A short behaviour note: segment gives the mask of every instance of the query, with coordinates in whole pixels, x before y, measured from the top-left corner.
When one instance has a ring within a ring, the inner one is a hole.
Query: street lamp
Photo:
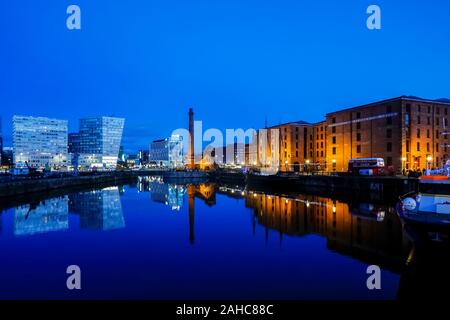
[[[404,170],[405,169],[405,165],[407,158],[406,157],[402,157],[401,159],[402,163],[402,175]]]
[[[286,173],[288,170],[288,160],[285,160]]]
[[[334,173],[336,170],[336,161],[337,163],[336,159],[332,159],[333,171]]]
[[[430,156],[427,156],[426,161],[426,175],[429,175],[429,162],[430,162],[434,159]]]
[[[305,159],[305,171],[308,172],[309,171],[309,167],[310,161],[308,158],[306,161]]]

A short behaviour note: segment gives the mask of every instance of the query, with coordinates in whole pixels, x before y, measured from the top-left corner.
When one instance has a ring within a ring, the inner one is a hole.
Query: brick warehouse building
[[[408,96],[402,96],[394,98],[326,114],[327,135],[327,171],[346,171],[348,167],[348,160],[355,158],[379,157],[384,159],[386,166],[392,166],[395,171],[399,172],[403,169],[425,169],[427,157],[431,157],[429,167],[441,167],[448,157],[447,146],[448,136],[443,134],[447,129],[449,118],[450,99],[429,100]]]
[[[445,133],[448,129],[450,114],[450,99],[429,100],[411,96],[403,96],[345,109],[327,114],[325,121],[313,124],[302,121],[286,123],[271,127],[268,129],[279,129],[280,165],[280,171],[301,171],[305,168],[305,164],[311,164],[312,169],[328,171],[348,171],[348,161],[353,158],[383,158],[387,167],[391,167],[394,171],[399,172],[403,169],[424,169],[428,158],[432,159],[429,163],[430,168],[442,166],[448,158],[447,145],[449,138]]]

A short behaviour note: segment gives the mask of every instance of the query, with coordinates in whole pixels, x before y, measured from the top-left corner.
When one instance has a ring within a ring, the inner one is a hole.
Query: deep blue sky
[[[316,0],[306,1],[184,0],[134,1],[80,0],[30,0],[12,1],[0,0],[0,111],[6,143],[10,144],[12,114],[48,116],[67,119],[71,130],[76,131],[79,117],[102,115],[122,116],[126,118],[125,145],[129,149],[147,147],[150,140],[168,136],[173,129],[187,126],[187,108],[193,105],[197,120],[204,120],[204,127],[231,128],[262,127],[266,116],[270,125],[300,119],[313,122],[322,120],[325,113],[341,108],[404,94],[433,98],[450,97],[450,2],[445,0],[347,1]],[[82,12],[82,31],[69,31],[66,27],[66,7],[71,4],[80,5]],[[382,8],[382,30],[372,32],[366,28],[366,8],[372,3]]]

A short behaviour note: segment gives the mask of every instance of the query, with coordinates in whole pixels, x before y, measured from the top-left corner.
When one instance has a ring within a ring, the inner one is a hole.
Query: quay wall
[[[132,179],[138,175],[131,172],[114,172],[112,173],[83,176],[56,177],[48,178],[34,178],[14,180],[0,183],[0,199],[15,196],[25,195],[25,194],[41,192],[47,192],[58,189],[75,187],[80,186],[93,186],[108,183],[117,183]]]

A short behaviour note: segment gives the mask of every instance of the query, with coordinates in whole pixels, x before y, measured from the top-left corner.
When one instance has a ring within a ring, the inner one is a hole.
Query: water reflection
[[[45,200],[38,203],[33,203],[20,206],[15,209],[14,222],[14,235],[30,235],[38,233],[45,233],[53,231],[58,231],[68,229],[68,196]]]
[[[225,196],[243,200],[246,207],[253,210],[252,222],[253,234],[258,224],[265,228],[266,244],[269,240],[270,230],[278,232],[278,236],[281,246],[284,236],[291,236],[300,237],[313,234],[325,237],[328,249],[357,258],[368,263],[374,263],[392,270],[398,271],[408,253],[409,240],[403,235],[402,226],[393,207],[363,202],[346,202],[318,196],[308,195],[282,196],[252,192],[238,186],[228,187],[209,183],[198,185],[177,186],[172,184],[164,184],[160,178],[141,178],[137,185],[141,192],[150,192],[150,196],[153,201],[160,202],[178,210],[183,205],[182,201],[176,202],[176,206],[168,201],[170,197],[170,190],[187,190],[189,223],[189,242],[194,245],[195,239],[195,199],[199,199],[209,206],[216,205],[216,195],[220,194]]]
[[[327,248],[343,254],[352,256],[369,263],[376,263],[391,269],[398,269],[407,250],[407,243],[403,237],[402,226],[392,207],[379,207],[366,203],[353,205],[328,198],[308,195],[299,195],[293,198],[280,196],[251,193],[245,195],[246,206],[253,209],[255,222],[266,228],[266,237],[269,238],[269,229],[278,230],[281,243],[283,235],[296,236],[304,236],[310,234],[319,234],[327,239]]]
[[[113,257],[120,259],[126,257],[143,263],[147,269],[166,276],[159,289],[166,287],[168,283],[178,290],[178,280],[186,278],[173,279],[173,267],[181,264],[189,266],[188,270],[198,270],[191,283],[210,292],[210,278],[199,284],[207,272],[203,268],[207,263],[215,263],[214,270],[237,277],[242,276],[242,282],[229,283],[225,280],[220,286],[230,285],[229,292],[235,292],[231,285],[250,287],[243,282],[248,281],[255,286],[255,294],[264,290],[264,286],[258,287],[258,275],[249,280],[248,275],[253,274],[256,266],[266,263],[274,270],[301,269],[320,280],[325,269],[321,264],[324,260],[333,265],[349,267],[346,271],[337,270],[335,276],[343,278],[345,283],[365,272],[365,264],[375,264],[401,278],[400,286],[394,284],[399,297],[409,298],[411,291],[418,295],[417,284],[421,281],[428,286],[428,276],[433,273],[436,282],[443,277],[444,268],[437,268],[443,258],[431,263],[430,250],[417,245],[411,235],[405,231],[392,206],[381,204],[303,194],[280,195],[254,192],[243,187],[218,185],[213,183],[198,184],[167,184],[157,177],[142,177],[130,186],[116,186],[102,189],[71,193],[67,195],[18,206],[14,210],[14,216],[4,219],[4,229],[14,223],[14,235],[30,235],[55,231],[69,230],[74,237],[59,233],[60,243],[78,248],[80,242],[92,240],[83,233],[79,233],[70,223],[79,219],[80,229],[100,230],[125,229],[110,236],[102,233],[95,234],[98,250],[108,258],[109,248],[125,241],[138,249],[136,257],[127,249]],[[298,297],[301,292],[294,284],[308,279],[299,271],[295,282],[281,271],[266,280],[274,279],[269,286],[287,290],[287,297]],[[339,288],[340,280],[336,278],[332,284],[324,280],[323,288]],[[34,245],[40,244],[46,249],[46,239],[32,238]],[[183,243],[194,245],[195,250],[187,250]],[[155,264],[152,257],[157,257],[165,263]],[[223,259],[209,259],[218,252]],[[124,210],[129,225],[125,228]],[[313,271],[305,267],[308,263],[312,264]],[[128,265],[117,266],[119,272]],[[0,214],[0,230],[4,216]],[[20,246],[25,242],[19,240],[15,245]],[[133,278],[134,273],[130,271],[128,277]],[[85,246],[83,250],[89,251],[91,247]],[[136,208],[143,209],[136,215]],[[360,289],[353,284],[355,292]],[[268,290],[267,297],[274,292]],[[240,254],[237,262],[236,253]]]
[[[179,211],[183,204],[183,201],[186,190],[185,186],[181,185],[172,184],[168,184],[164,183],[161,177],[147,177],[143,178],[141,176],[138,180],[138,190],[142,192],[145,191],[150,191],[150,196],[152,201],[157,202],[163,203],[166,205],[170,206],[172,210]]]
[[[111,187],[104,189],[78,193],[69,195],[69,209],[71,213],[78,214],[80,215],[80,226],[82,229],[109,230],[124,228],[125,225],[120,198],[119,187]]]

